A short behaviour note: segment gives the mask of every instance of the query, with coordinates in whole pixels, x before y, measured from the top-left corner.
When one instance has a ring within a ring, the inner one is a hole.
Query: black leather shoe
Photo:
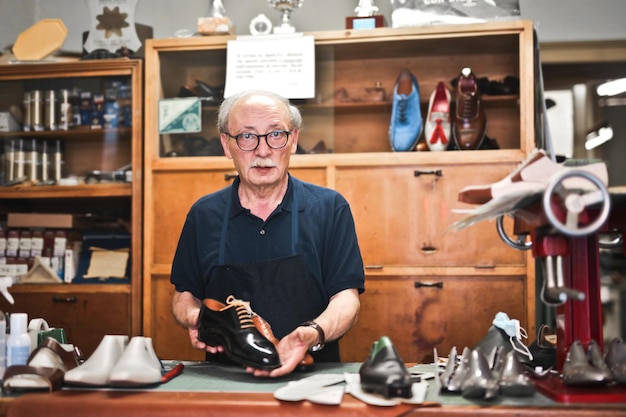
[[[536,338],[529,346],[529,350],[533,356],[533,360],[529,364],[534,368],[539,367],[543,370],[551,369],[556,367],[556,335],[549,325],[545,324],[541,325]]]
[[[210,85],[200,80],[196,80],[196,90],[200,97],[203,104],[208,105],[219,105],[223,100],[224,86],[220,86],[216,87]]]
[[[253,315],[253,322],[256,328],[259,332],[262,335],[268,340],[277,348],[279,341],[275,336],[268,322],[259,315],[255,313]],[[314,358],[307,352],[295,370],[301,372],[309,372],[313,370],[315,366]]]
[[[271,370],[282,366],[279,357],[274,345],[260,333],[255,326],[253,319],[254,313],[247,302],[236,299],[232,295],[227,298],[226,305],[214,299],[204,299],[199,316],[199,330],[198,339],[211,346],[223,346],[227,357],[233,361],[245,366],[249,366],[261,370]]]
[[[387,336],[383,336],[379,340],[374,342],[371,348],[369,356],[361,366],[359,370],[361,385],[363,391],[376,393],[382,395],[387,398],[397,397],[412,398],[412,380],[411,376],[391,341]]]

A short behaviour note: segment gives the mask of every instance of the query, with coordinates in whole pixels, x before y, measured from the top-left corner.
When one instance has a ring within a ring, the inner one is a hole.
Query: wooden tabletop
[[[285,402],[277,400],[269,393],[247,393],[225,392],[220,393],[178,392],[101,391],[61,391],[52,393],[32,393],[23,395],[13,400],[8,410],[8,417],[70,416],[91,417],[121,416],[126,417],[174,417],[217,416],[224,417],[235,416],[239,417],[278,416],[366,416],[370,415],[383,416],[433,416],[444,417],[473,416],[513,416],[550,417],[550,416],[587,417],[599,415],[613,417],[626,417],[626,404],[572,405],[557,405],[548,407],[492,406],[440,406],[432,403],[419,406],[404,404],[388,407],[370,406],[348,395],[344,396],[341,406],[316,405],[307,401],[297,402]]]

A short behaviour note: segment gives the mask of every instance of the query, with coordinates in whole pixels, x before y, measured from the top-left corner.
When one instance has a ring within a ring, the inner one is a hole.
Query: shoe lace
[[[407,100],[405,99],[400,99],[398,102],[398,108],[400,121],[401,123],[405,123],[407,119],[406,114],[407,104]]]
[[[461,113],[461,117],[465,119],[470,119],[475,117],[478,113],[478,105],[479,99],[475,92],[474,92],[467,95],[463,101],[462,99]]]
[[[254,313],[250,306],[250,303],[236,298],[231,294],[226,301],[226,305],[221,311],[231,308],[235,308],[237,313],[241,328],[246,328],[255,327],[253,320]]]

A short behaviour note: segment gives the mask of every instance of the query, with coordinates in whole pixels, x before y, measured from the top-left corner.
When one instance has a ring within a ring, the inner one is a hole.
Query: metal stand
[[[605,186],[588,174],[572,173],[557,177],[548,187],[543,196],[542,205],[538,204],[518,210],[515,214],[517,224],[518,215],[532,239],[533,257],[544,259],[546,266],[546,281],[551,290],[542,292],[543,297],[558,304],[556,325],[557,339],[557,370],[561,373],[570,346],[578,339],[587,350],[591,340],[595,340],[603,350],[603,324],[600,294],[600,276],[598,232],[618,229],[623,235],[626,230],[625,201],[618,201],[613,211],[609,210],[612,200]],[[574,387],[563,384],[560,375],[551,375],[547,378],[535,380],[536,388],[545,395],[559,402],[573,403],[626,402],[626,386]],[[581,175],[597,184],[598,191],[579,195],[553,194],[561,181],[572,175]],[[584,202],[582,206],[576,202],[568,207],[574,197]],[[530,224],[526,219],[534,219]],[[576,206],[574,214],[571,209]]]

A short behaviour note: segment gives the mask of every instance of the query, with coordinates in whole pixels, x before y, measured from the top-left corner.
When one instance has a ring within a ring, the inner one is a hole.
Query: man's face
[[[252,151],[242,151],[237,145],[236,141],[223,132],[220,137],[225,154],[228,158],[232,159],[241,179],[243,185],[260,187],[278,185],[287,174],[290,156],[297,149],[298,131],[294,130],[289,136],[286,146],[277,150],[269,147],[265,138],[260,138],[258,147]],[[262,135],[275,130],[290,130],[288,110],[281,104],[268,97],[260,96],[251,96],[236,103],[231,110],[228,121],[228,133],[234,136],[244,133],[250,133]]]

